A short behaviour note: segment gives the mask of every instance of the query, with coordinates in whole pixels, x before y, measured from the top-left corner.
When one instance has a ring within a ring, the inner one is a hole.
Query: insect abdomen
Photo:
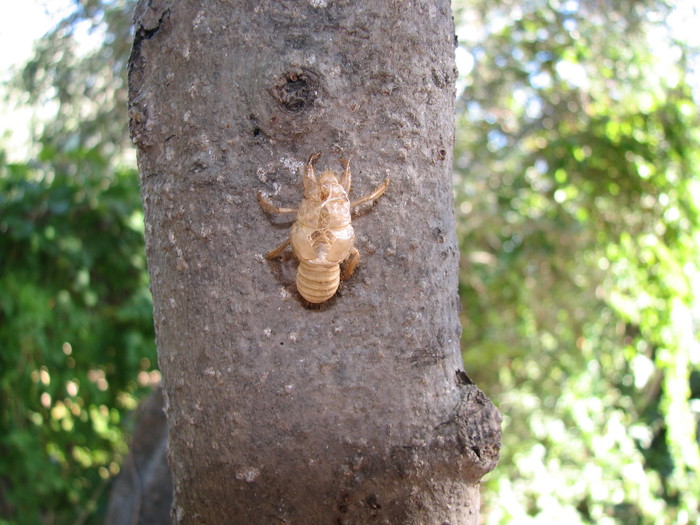
[[[311,264],[301,259],[297,271],[296,280],[297,288],[302,297],[311,303],[321,303],[331,298],[335,293],[339,285],[340,277],[340,267],[338,263],[325,265]]]

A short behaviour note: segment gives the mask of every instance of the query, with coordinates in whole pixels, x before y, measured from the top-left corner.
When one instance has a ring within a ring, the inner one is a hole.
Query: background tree
[[[697,55],[675,19],[693,19],[684,2],[500,2],[456,1],[460,65],[455,191],[461,259],[463,346],[466,370],[505,413],[503,459],[484,488],[484,520],[490,523],[543,522],[550,516],[576,523],[692,522],[697,514],[697,471],[695,467],[698,384],[696,330],[697,222],[693,205],[697,182],[697,91]],[[155,362],[146,285],[135,172],[126,129],[126,67],[133,2],[80,2],[71,16],[37,45],[39,52],[24,73],[20,100],[56,110],[55,119],[37,120],[35,153],[24,162],[2,165],[0,215],[1,314],[0,345],[2,518],[13,523],[49,523],[102,522],[107,478],[118,470],[124,448],[123,418],[149,378]],[[74,290],[77,268],[91,268],[81,287],[101,299],[103,282],[125,297],[139,297],[125,330],[84,328],[111,325],[121,303],[86,305],[75,299],[63,304],[60,317],[52,298],[81,297]],[[68,206],[96,211],[91,222],[47,204],[61,194],[62,185],[70,185]],[[112,224],[127,227],[98,249],[91,244],[100,236],[87,228]],[[66,405],[67,398],[80,406],[81,424],[66,432]],[[43,236],[37,211],[54,221],[57,236]],[[104,35],[102,48],[87,50],[80,34]],[[102,369],[110,387],[103,393],[89,377],[98,378]],[[82,251],[58,252],[77,238],[83,243]],[[84,249],[92,266],[72,266]],[[115,264],[142,277],[125,281]],[[79,390],[72,398],[64,388],[78,377]],[[27,237],[13,234],[10,225],[24,224]],[[71,342],[72,357],[62,353],[65,341]]]
[[[129,68],[131,132],[138,149],[155,320],[168,417],[170,462],[175,488],[174,515],[178,523],[328,522],[477,523],[480,477],[495,466],[500,440],[500,417],[491,403],[467,378],[462,369],[459,342],[456,247],[451,182],[454,100],[454,35],[449,1],[410,5],[363,1],[346,4],[260,1],[255,4],[141,2],[136,9],[136,32]],[[373,212],[357,219],[358,246],[365,256],[358,275],[343,285],[340,296],[316,308],[306,307],[290,292],[289,263],[265,263],[262,255],[281,241],[290,224],[274,227],[256,203],[255,193],[274,190],[280,202],[299,202],[298,171],[312,151],[324,151],[326,168],[336,166],[335,156],[352,156],[354,195],[366,194],[387,175],[392,184]]]

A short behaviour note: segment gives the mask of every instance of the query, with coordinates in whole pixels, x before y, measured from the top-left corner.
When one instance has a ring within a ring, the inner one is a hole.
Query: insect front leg
[[[304,189],[306,194],[313,191],[316,187],[318,183],[316,178],[315,171],[313,164],[321,155],[321,152],[318,152],[311,155],[308,160],[307,164],[304,171],[303,182]]]
[[[273,204],[263,196],[262,192],[257,193],[257,199],[260,205],[263,210],[269,213],[275,213],[282,214],[295,213],[299,212],[297,208],[279,207]]]
[[[359,262],[360,256],[359,252],[354,246],[349,253],[345,267],[342,272],[342,279],[346,279],[350,278],[353,274]]]
[[[290,239],[287,239],[279,246],[266,254],[265,257],[268,260],[277,258],[278,257],[283,253],[286,248],[290,243]]]
[[[351,208],[353,208],[372,201],[376,199],[383,194],[386,190],[390,182],[389,178],[385,178],[383,182],[370,194],[359,198],[351,202]]]
[[[341,176],[340,181],[341,186],[345,189],[346,193],[350,194],[351,182],[351,174],[349,166],[349,159],[340,158],[339,160],[344,169],[344,170]]]

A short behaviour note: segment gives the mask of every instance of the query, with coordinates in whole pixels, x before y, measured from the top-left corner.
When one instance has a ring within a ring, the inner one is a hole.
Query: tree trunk
[[[137,146],[145,214],[147,247],[160,363],[165,390],[175,499],[173,513],[177,523],[417,524],[478,522],[478,481],[497,461],[500,436],[499,413],[462,371],[457,286],[458,252],[455,235],[451,182],[454,110],[454,36],[449,1],[244,1],[142,0],[137,7],[135,39],[130,64],[130,108],[132,137]],[[354,198],[368,193],[387,176],[392,180],[387,193],[353,219],[361,259],[358,269],[331,300],[311,308],[295,293],[295,259],[268,261],[262,256],[286,239],[292,220],[266,215],[255,200],[260,190],[280,205],[297,206],[302,197],[298,173],[310,154],[324,152],[316,166],[340,172],[339,157],[351,158]]]
[[[124,462],[120,473],[112,485],[109,504],[106,513],[104,525],[168,525],[172,523],[169,512],[172,501],[172,482],[166,459],[167,431],[163,409],[163,391],[159,388],[142,401],[136,413],[136,425],[131,437],[130,451]]]

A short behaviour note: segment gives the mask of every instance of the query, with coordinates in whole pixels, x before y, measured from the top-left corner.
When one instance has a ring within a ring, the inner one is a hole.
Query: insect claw
[[[257,200],[259,204],[265,211],[269,211],[270,207],[270,204],[266,197],[261,190],[257,194]]]
[[[312,164],[321,156],[321,152],[316,152],[309,157],[308,164]]]
[[[351,158],[351,156],[346,159],[341,157],[339,161],[343,168],[343,172],[341,176],[340,181],[341,186],[345,189],[346,193],[350,194],[351,182],[351,175],[349,166],[349,162]]]

